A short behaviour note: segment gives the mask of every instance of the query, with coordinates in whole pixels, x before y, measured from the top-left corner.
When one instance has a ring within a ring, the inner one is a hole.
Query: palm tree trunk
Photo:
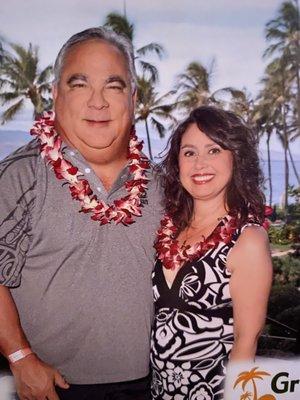
[[[284,150],[285,172],[285,181],[284,204],[284,213],[287,218],[288,200],[289,177],[288,151],[288,142],[287,119],[287,107],[285,102],[284,102],[281,107],[282,120],[283,124],[283,144]],[[286,102],[288,98],[286,91],[286,79],[284,66],[282,64],[281,69],[281,76],[282,74],[281,86],[282,94]]]
[[[151,144],[149,131],[147,119],[146,117],[145,121],[145,125],[147,137],[148,148],[150,160],[153,160],[152,150],[151,148]]]
[[[253,400],[257,400],[257,389],[256,384],[254,379],[250,380],[252,381],[253,387]]]
[[[292,156],[291,149],[290,151],[290,147],[288,144],[288,151],[291,162],[293,169],[295,175],[299,186],[300,186],[300,178],[296,168],[294,160]]]
[[[271,163],[270,146],[270,141],[271,133],[268,132],[267,135],[267,153],[268,171],[269,191],[269,205],[272,206],[272,178]]]
[[[284,212],[286,216],[287,214],[288,200],[289,177],[289,173],[288,154],[288,135],[286,123],[286,108],[284,103],[283,108],[283,139],[284,151],[285,171],[285,182],[284,203]]]
[[[299,33],[296,37],[296,56],[295,60],[297,89],[297,115],[298,129],[298,133],[300,130],[300,44]],[[295,1],[296,11],[297,9],[298,33],[300,29],[299,10],[299,5],[298,0]]]

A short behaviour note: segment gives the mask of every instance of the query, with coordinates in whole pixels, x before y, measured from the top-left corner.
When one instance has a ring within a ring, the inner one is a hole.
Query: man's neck
[[[128,143],[124,143],[118,151],[112,146],[112,147],[102,149],[90,148],[81,144],[81,147],[77,146],[69,141],[67,137],[63,134],[61,134],[62,139],[70,146],[78,150],[85,160],[91,167],[102,182],[106,190],[109,191],[113,185],[120,173],[127,163],[127,153]]]
[[[127,158],[123,159],[118,159],[109,163],[102,164],[100,163],[95,163],[87,161],[101,181],[106,190],[109,191],[118,177],[120,173],[127,163]]]

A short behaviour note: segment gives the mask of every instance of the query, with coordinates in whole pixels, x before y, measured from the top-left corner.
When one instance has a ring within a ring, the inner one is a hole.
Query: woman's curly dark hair
[[[250,213],[257,222],[263,223],[264,217],[264,204],[265,198],[261,189],[263,181],[262,173],[260,169],[257,149],[258,141],[253,131],[246,125],[242,119],[233,113],[209,106],[202,106],[192,111],[188,118],[179,125],[169,140],[168,145],[169,151],[160,166],[162,171],[161,180],[164,191],[164,206],[168,214],[172,216],[175,225],[181,232],[189,223],[193,215],[193,200],[190,194],[184,189],[179,180],[179,167],[178,160],[182,137],[190,125],[195,123],[200,130],[224,149],[231,151],[233,158],[233,172],[231,180],[226,190],[226,203],[229,213],[237,218],[239,227],[249,218]]]

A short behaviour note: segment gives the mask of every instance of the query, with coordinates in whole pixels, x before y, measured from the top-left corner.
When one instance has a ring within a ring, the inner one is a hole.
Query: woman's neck
[[[228,213],[225,202],[223,197],[207,201],[200,201],[198,200],[194,201],[194,213],[189,225],[200,226],[206,224],[207,221],[212,220],[216,220],[219,218],[221,218]]]

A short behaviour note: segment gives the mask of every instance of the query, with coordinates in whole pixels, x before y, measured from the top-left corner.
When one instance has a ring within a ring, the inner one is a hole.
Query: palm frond
[[[161,59],[164,55],[165,54],[165,50],[163,46],[161,44],[153,42],[150,43],[138,49],[136,52],[138,55],[139,56],[144,56],[149,54],[154,53]]]
[[[44,82],[49,82],[50,79],[53,72],[53,68],[52,65],[48,65],[45,69],[41,71],[37,78],[37,84],[39,84],[40,85],[46,83]]]
[[[111,13],[110,13],[106,16],[105,21],[103,25],[104,27],[112,29],[113,31],[126,37],[131,41],[133,41],[134,37],[134,25],[130,23],[126,16],[123,15],[117,12],[113,12]]]
[[[148,62],[140,60],[139,59],[139,63],[143,72],[143,76],[144,75],[148,76],[150,81],[153,83],[159,82],[158,81],[158,71],[156,67],[152,64]]]
[[[0,97],[2,104],[2,106],[7,103],[11,102],[11,101],[16,99],[20,97],[20,93],[14,91],[12,92],[6,92],[0,93]]]
[[[156,119],[152,117],[151,116],[150,120],[153,127],[159,133],[159,137],[162,138],[165,136],[166,130],[166,129],[163,124]]]
[[[24,104],[24,99],[21,99],[16,103],[11,106],[2,113],[2,125],[11,120],[16,114],[18,112],[23,108]]]

